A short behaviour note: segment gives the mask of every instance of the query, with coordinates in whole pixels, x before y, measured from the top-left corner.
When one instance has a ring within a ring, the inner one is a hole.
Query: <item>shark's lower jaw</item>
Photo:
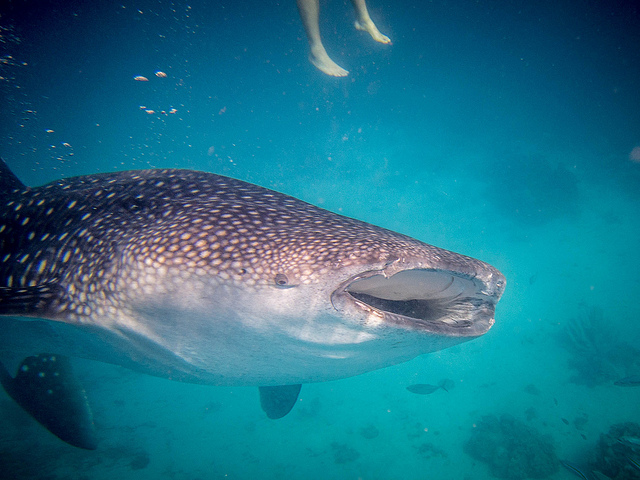
[[[407,269],[388,277],[381,271],[366,272],[355,276],[334,292],[334,305],[337,297],[363,311],[380,318],[383,322],[405,328],[425,331],[430,333],[451,336],[472,337],[482,335],[490,329],[494,322],[495,305],[499,297],[490,293],[488,286],[477,278],[469,277],[459,273],[445,270],[421,269]]]

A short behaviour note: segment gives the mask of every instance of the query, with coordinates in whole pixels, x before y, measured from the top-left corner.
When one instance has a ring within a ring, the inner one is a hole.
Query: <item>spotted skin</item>
[[[337,261],[348,266],[351,256],[385,258],[403,237],[383,231],[388,238],[380,238],[380,229],[318,209],[293,198],[226,177],[183,170],[150,170],[87,176],[58,181],[42,187],[17,192],[6,202],[0,225],[2,261],[0,277],[5,287],[33,287],[53,282],[63,283],[63,295],[52,304],[50,314],[56,318],[67,317],[81,321],[95,310],[102,315],[109,305],[108,297],[119,296],[116,274],[119,269],[127,269],[129,286],[133,281],[138,288],[148,286],[147,275],[167,274],[182,277],[204,274],[218,277],[221,282],[240,283],[249,286],[278,283],[308,283],[329,270]]]
[[[252,184],[209,173],[174,169],[118,172],[63,179],[34,189],[21,186],[5,167],[5,190],[0,211],[0,314],[13,317],[33,317],[71,326],[84,338],[91,338],[91,351],[80,349],[76,340],[69,353],[120,364],[149,373],[180,380],[222,384],[275,385],[340,378],[395,363],[464,340],[457,339],[427,347],[419,332],[377,325],[371,311],[348,316],[339,312],[331,292],[357,273],[396,264],[409,268],[455,271],[458,276],[473,279],[488,292],[486,331],[493,322],[493,308],[504,288],[504,277],[494,268],[478,260],[434,247],[397,233],[327,211],[288,196]],[[400,341],[412,346],[381,356],[379,349]],[[370,346],[367,354],[357,361],[360,345]],[[98,353],[93,352],[96,344],[107,346]],[[346,367],[333,369],[340,359]]]

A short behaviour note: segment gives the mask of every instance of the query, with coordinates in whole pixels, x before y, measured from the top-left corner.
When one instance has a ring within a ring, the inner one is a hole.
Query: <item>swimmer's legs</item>
[[[385,44],[390,44],[391,40],[380,32],[370,18],[366,5],[365,0],[351,0],[357,16],[355,24],[356,29],[368,32],[375,41]]]
[[[344,69],[331,60],[324,47],[321,40],[319,26],[319,0],[297,0],[297,4],[302,21],[308,38],[310,49],[309,59],[313,65],[326,74],[339,77],[346,76],[349,72]]]

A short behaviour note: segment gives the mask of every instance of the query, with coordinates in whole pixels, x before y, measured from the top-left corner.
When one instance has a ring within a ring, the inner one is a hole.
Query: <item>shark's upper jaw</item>
[[[334,305],[337,309],[356,308],[370,316],[378,317],[382,322],[406,328],[447,336],[474,337],[486,333],[494,323],[495,306],[504,289],[504,278],[497,270],[483,279],[451,270],[420,268],[408,268],[397,271],[397,267],[393,274],[384,269],[363,272],[352,277],[333,292],[332,299]]]

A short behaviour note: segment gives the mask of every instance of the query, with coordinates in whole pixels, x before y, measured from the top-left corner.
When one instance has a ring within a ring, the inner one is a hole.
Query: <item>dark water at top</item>
[[[485,260],[502,270],[509,282],[491,331],[477,340],[397,366],[342,381],[305,385],[293,413],[281,420],[269,421],[260,410],[255,389],[193,386],[143,376],[115,367],[80,360],[77,365],[92,403],[101,441],[97,452],[84,452],[65,445],[36,424],[0,392],[0,466],[9,478],[89,479],[346,478],[522,478],[532,474],[530,457],[514,446],[514,437],[538,453],[540,437],[547,435],[556,457],[597,467],[596,444],[612,425],[640,421],[640,388],[614,386],[615,379],[640,373],[640,69],[640,7],[634,1],[493,1],[369,2],[371,17],[394,44],[386,47],[353,28],[353,8],[343,0],[321,2],[321,32],[329,55],[351,73],[340,80],[321,74],[307,60],[307,42],[294,1],[243,2],[63,1],[3,1],[0,12],[0,154],[26,184],[37,185],[62,177],[108,171],[157,167],[189,168],[215,172],[270,187],[332,210],[414,236],[420,240]],[[416,396],[404,387],[418,383],[436,384],[445,377],[455,381],[455,388]],[[550,465],[539,476],[573,478],[551,455],[534,461]],[[478,459],[473,433],[491,430],[495,442],[483,439],[488,464]],[[635,478],[630,462],[619,464],[623,478]]]

